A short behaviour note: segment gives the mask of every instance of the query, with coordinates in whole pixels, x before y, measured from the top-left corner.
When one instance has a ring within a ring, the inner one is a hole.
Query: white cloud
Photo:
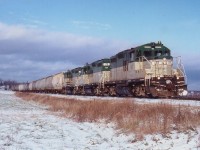
[[[35,19],[23,18],[22,19],[22,20],[30,23],[41,25],[47,25],[47,23],[43,21]]]
[[[99,22],[87,21],[81,21],[75,20],[71,22],[73,23],[72,24],[76,25],[78,27],[86,29],[91,29],[91,28],[103,30],[107,30],[111,29],[111,25],[107,24],[97,23]]]
[[[8,25],[0,22],[0,64],[1,62],[0,71],[0,78],[9,78],[24,81],[36,79],[43,76],[49,75],[56,72],[64,70],[71,69],[80,65],[84,65],[86,62],[90,62],[107,57],[109,57],[124,49],[129,47],[129,44],[122,42],[118,41],[114,41],[91,37],[85,36],[80,36],[69,33],[56,32],[52,32],[38,29],[29,28],[23,25]]]
[[[8,25],[0,22],[0,78],[7,79],[15,79],[19,81],[29,81],[33,80],[62,71],[74,68],[75,67],[84,65],[86,62],[90,63],[96,60],[104,58],[109,57],[123,50],[131,47],[129,43],[127,43],[120,41],[108,40],[86,36],[79,36],[74,34],[68,33],[56,32],[52,32],[44,30],[29,28],[23,25]],[[189,87],[192,89],[197,88],[199,84],[194,83],[198,83],[200,74],[199,73],[198,64],[200,63],[199,54],[191,55],[183,58],[183,64],[185,65],[187,76],[188,74]]]
[[[22,26],[16,25],[18,26],[7,26],[6,24],[0,23],[0,33],[1,37],[0,35],[0,40],[10,39],[19,38],[25,35],[26,33],[26,28],[25,30]]]

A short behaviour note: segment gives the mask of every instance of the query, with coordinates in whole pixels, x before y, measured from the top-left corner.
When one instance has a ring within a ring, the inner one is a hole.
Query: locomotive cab
[[[86,84],[85,91],[87,94],[102,95],[105,91],[105,83],[109,81],[110,73],[110,59],[105,58],[94,62],[90,64],[88,65],[90,66],[85,66],[85,70],[87,73],[88,78],[90,82],[87,87],[87,85]],[[85,81],[86,83],[88,82],[86,81]]]
[[[89,66],[88,62],[82,69],[82,77],[85,85],[86,84],[87,85],[92,83],[93,80],[92,79],[93,70],[91,66],[90,64]]]
[[[137,57],[136,58],[136,64],[142,65],[144,69],[144,84],[146,88],[146,93],[148,93],[154,96],[155,97],[170,97],[187,94],[186,93],[187,86],[186,83],[186,77],[183,65],[181,63],[180,58],[173,58],[169,49],[166,47],[160,42],[156,43],[151,43],[140,46],[135,49]]]
[[[100,84],[104,84],[105,82],[109,81],[110,77],[110,70],[111,68],[110,59],[104,58],[106,59],[102,59],[92,63],[92,66],[94,71],[93,76],[94,74],[93,80],[94,78],[94,83]]]
[[[156,59],[161,59],[165,58],[168,59],[172,59],[171,53],[169,49],[166,47],[160,42],[156,43],[152,42],[153,43],[150,43],[137,47],[134,49],[136,53],[136,58],[138,61],[140,57],[147,57],[145,58],[149,60]]]
[[[73,76],[71,71],[69,70],[66,72],[64,72],[64,77],[66,86],[72,85],[72,78]]]

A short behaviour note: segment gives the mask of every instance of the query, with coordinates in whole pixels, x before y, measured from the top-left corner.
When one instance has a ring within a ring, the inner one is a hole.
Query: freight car
[[[85,95],[99,95],[122,96],[126,96],[159,97],[175,97],[179,95],[187,95],[187,80],[184,68],[181,62],[180,57],[172,57],[170,49],[165,46],[160,42],[156,43],[152,42],[140,46],[122,51],[115,55],[109,58],[102,59],[86,65],[82,67],[80,67],[53,75],[36,81],[31,82],[27,85],[28,84],[21,84],[17,87],[16,85],[15,89],[21,91],[44,92],[55,92],[68,94]]]

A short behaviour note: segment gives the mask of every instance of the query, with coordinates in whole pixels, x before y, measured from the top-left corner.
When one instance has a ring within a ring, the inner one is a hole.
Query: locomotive
[[[105,58],[91,63],[81,67],[76,68],[40,79],[29,83],[21,84],[14,86],[12,90],[20,91],[37,92],[58,93],[80,95],[99,95],[122,96],[145,97],[176,97],[180,95],[187,95],[187,79],[184,68],[180,57],[172,57],[170,49],[165,46],[159,41],[158,43],[153,42],[132,48],[124,50],[109,58]]]

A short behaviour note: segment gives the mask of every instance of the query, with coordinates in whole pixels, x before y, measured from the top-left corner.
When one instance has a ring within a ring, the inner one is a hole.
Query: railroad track
[[[200,101],[200,97],[186,96],[185,97],[179,96],[181,97],[177,97],[174,99],[187,100],[193,100]]]

